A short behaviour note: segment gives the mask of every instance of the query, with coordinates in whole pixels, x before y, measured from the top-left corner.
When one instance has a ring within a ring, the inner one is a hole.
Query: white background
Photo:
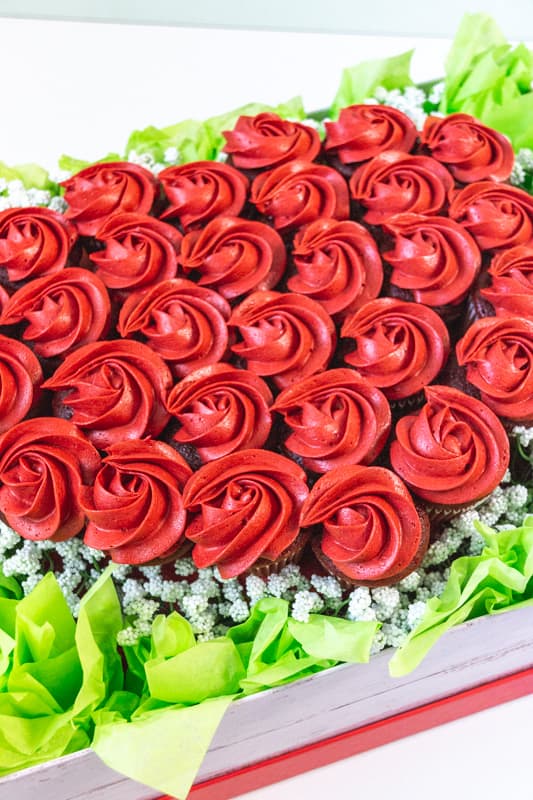
[[[327,106],[335,94],[342,68],[364,59],[394,54],[415,46],[414,79],[439,77],[449,44],[448,40],[209,30],[0,20],[0,60],[1,88],[0,159],[9,164],[35,161],[52,168],[61,152],[92,160],[112,150],[122,151],[130,130],[153,124],[161,126],[190,117],[204,118],[254,100],[275,104],[301,92],[309,110]],[[245,796],[249,800],[349,798],[429,800],[499,800],[503,797],[533,799],[532,763],[533,696],[369,752]]]

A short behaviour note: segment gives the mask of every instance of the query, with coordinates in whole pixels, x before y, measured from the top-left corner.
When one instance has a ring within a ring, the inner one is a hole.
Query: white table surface
[[[2,77],[0,140],[0,159],[9,164],[34,161],[51,168],[62,152],[92,160],[112,150],[122,151],[131,130],[153,124],[161,127],[189,117],[204,118],[255,100],[274,104],[301,93],[309,110],[327,106],[335,94],[342,68],[368,58],[387,56],[415,47],[414,78],[422,80],[441,76],[449,40],[212,30],[8,20],[0,20],[0,73]],[[531,799],[531,736],[533,713],[532,696],[394,743],[244,796],[240,800],[351,798],[429,800],[499,800],[503,796]]]

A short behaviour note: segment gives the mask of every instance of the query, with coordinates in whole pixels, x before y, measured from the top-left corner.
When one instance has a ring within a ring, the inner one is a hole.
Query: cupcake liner
[[[430,521],[432,533],[432,539],[438,532],[438,528],[452,519],[459,514],[467,510],[473,509],[477,507],[485,501],[489,495],[485,495],[484,497],[472,502],[455,505],[448,505],[432,504],[427,501],[423,501],[423,507]]]
[[[174,562],[189,555],[191,553],[193,546],[193,542],[183,537],[177,544],[176,549],[169,553],[144,564],[141,566],[160,566]]]
[[[274,562],[264,558],[260,558],[240,577],[245,577],[248,575],[252,575],[266,579],[270,574],[278,572],[284,567],[291,563],[299,563],[302,556],[309,537],[307,532],[301,531],[293,542]]]

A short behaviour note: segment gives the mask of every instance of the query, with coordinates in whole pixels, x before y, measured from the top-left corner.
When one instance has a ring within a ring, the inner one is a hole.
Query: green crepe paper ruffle
[[[412,631],[404,645],[396,651],[389,664],[390,674],[394,677],[402,676],[415,669],[431,648],[449,628],[485,614],[493,614],[533,604],[533,516],[527,516],[521,528],[498,532],[478,522],[474,524],[485,540],[486,546],[480,556],[459,558],[452,563],[446,587],[439,598],[432,598],[427,602],[425,615],[417,627]]]
[[[402,90],[414,84],[410,75],[412,55],[415,51],[411,50],[390,58],[365,61],[353,67],[343,70],[340,84],[330,109],[330,114],[333,119],[337,118],[341,109],[350,105],[361,103],[367,98],[372,97],[378,86],[388,90],[398,89]]]

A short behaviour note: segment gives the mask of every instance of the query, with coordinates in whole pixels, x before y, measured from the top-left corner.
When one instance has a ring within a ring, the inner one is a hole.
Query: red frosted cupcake
[[[346,362],[355,368],[370,385],[380,388],[388,399],[393,402],[416,404],[422,400],[421,392],[424,387],[433,381],[446,363],[450,347],[448,332],[444,323],[434,311],[421,304],[401,301],[393,298],[381,298],[368,303],[344,321],[341,334],[354,340],[355,348],[345,356]]]
[[[305,468],[314,472],[323,473],[340,466],[371,463],[383,449],[391,427],[391,415],[388,401],[380,390],[373,387],[353,370],[340,368],[331,370],[295,383],[278,395],[272,409],[281,414],[289,430],[289,434],[284,443],[287,450],[300,457]]]
[[[524,190],[517,187],[496,183],[492,181],[482,181],[468,185],[455,194],[449,208],[449,216],[460,223],[475,239],[481,251],[514,247],[518,245],[531,245],[533,241],[533,197]]]
[[[61,214],[47,208],[34,207],[8,209],[0,213],[0,267],[6,270],[9,281],[14,282],[46,276],[60,271],[67,264],[70,252],[77,238],[77,234],[73,225]]]
[[[37,404],[41,395],[40,388],[43,378],[43,373],[39,361],[32,351],[24,344],[13,339],[0,335],[0,433],[5,432],[24,419]]]
[[[497,253],[493,258],[488,269],[488,281],[486,286],[479,291],[480,295],[492,308],[495,316],[503,316],[524,317],[528,319],[533,319],[533,247],[518,246]]]
[[[198,568],[203,568],[216,565],[222,577],[228,579],[250,572],[266,575],[273,569],[298,559],[307,537],[300,533],[301,509],[309,493],[304,471],[291,460],[277,454],[256,449],[235,453],[201,467],[187,483],[184,493],[185,506],[193,516],[185,534],[194,544],[193,559]]]
[[[319,478],[311,491],[302,511],[302,526],[318,526],[320,533],[313,541],[313,549],[317,558],[325,569],[346,584],[374,586],[394,584],[417,568],[425,555],[429,542],[429,522],[426,514],[416,507],[406,485],[391,471],[380,467],[347,466],[337,468]]]
[[[234,166],[243,170],[260,170],[272,168],[296,159],[314,161],[321,149],[321,142],[317,131],[311,127],[298,122],[282,119],[276,113],[264,112],[253,116],[239,116],[233,131],[223,131],[226,142],[222,150],[229,155]]]
[[[425,389],[427,402],[418,413],[404,417],[396,424],[396,438],[391,445],[390,458],[392,467],[419,498],[426,502],[431,519],[441,519],[451,516],[485,498],[499,485],[509,465],[509,443],[504,428],[494,413],[482,402],[456,389],[446,386],[430,386]]]

